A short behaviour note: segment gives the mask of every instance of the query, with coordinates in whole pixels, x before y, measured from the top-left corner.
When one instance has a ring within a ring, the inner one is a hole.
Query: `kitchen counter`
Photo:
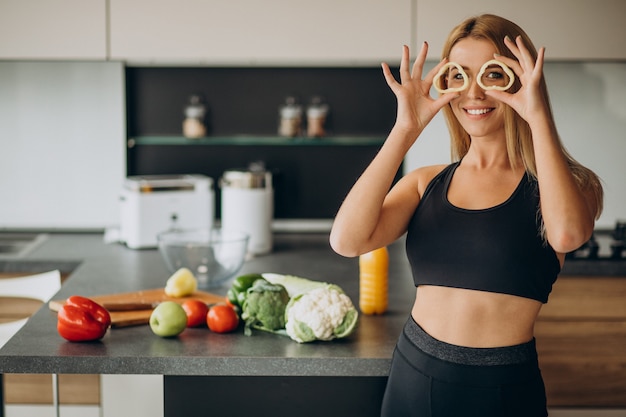
[[[149,374],[178,375],[288,375],[385,376],[396,339],[406,319],[412,300],[414,290],[401,241],[390,247],[391,264],[390,309],[388,314],[378,317],[362,315],[358,330],[349,338],[328,343],[299,344],[286,337],[255,331],[252,337],[243,336],[243,331],[227,335],[214,334],[204,329],[188,329],[178,338],[166,339],[155,336],[147,326],[111,329],[101,343],[70,343],[63,340],[56,332],[56,315],[44,308],[38,311],[20,332],[0,350],[0,371],[7,373],[56,373]],[[39,268],[77,265],[56,298],[63,299],[76,293],[87,296],[162,287],[170,274],[157,250],[131,250],[117,244],[105,245],[99,235],[52,235],[50,239],[27,257],[13,263],[14,267],[27,264],[31,258]],[[268,272],[287,273],[340,284],[356,304],[358,300],[358,260],[339,257],[329,248],[327,236],[323,234],[286,234],[276,236],[274,253],[248,260],[240,272]],[[210,291],[225,295],[227,286]]]
[[[282,415],[298,409],[300,415],[376,415],[381,400],[391,356],[398,336],[410,311],[415,292],[404,250],[404,239],[390,245],[390,295],[388,312],[381,316],[360,316],[359,327],[350,337],[336,341],[299,344],[286,337],[257,331],[249,338],[241,331],[220,336],[205,329],[186,329],[178,338],[166,339],[154,335],[148,325],[111,329],[100,343],[67,343],[56,332],[56,315],[44,307],[0,350],[0,373],[158,374],[164,376],[165,416],[189,415],[206,406],[208,392],[212,410],[230,413],[235,403],[239,412]],[[622,306],[626,291],[626,281],[619,277],[573,277],[561,276],[537,325],[537,338],[540,361],[548,389],[549,403],[562,406],[625,406],[626,393],[626,354],[623,347],[626,342],[626,312]],[[0,270],[32,272],[59,269],[70,276],[55,298],[62,299],[74,294],[89,296],[162,287],[170,274],[157,250],[132,250],[118,244],[105,244],[100,234],[50,234],[47,240],[20,259],[0,260]],[[339,284],[356,304],[358,300],[358,260],[339,257],[329,247],[327,233],[283,233],[275,235],[275,247],[273,253],[248,260],[240,272],[273,272],[298,275]],[[228,290],[225,286],[211,291],[222,294]],[[283,409],[276,409],[277,399],[282,405]],[[242,393],[247,401],[239,401]]]
[[[309,389],[312,376],[316,393],[324,389],[341,392],[348,400],[353,390],[353,399],[373,410],[381,396],[395,342],[408,315],[415,292],[402,240],[390,245],[390,307],[387,314],[380,316],[361,316],[358,329],[348,338],[334,341],[299,344],[286,337],[257,331],[250,337],[244,336],[242,330],[232,334],[216,334],[204,329],[186,329],[178,338],[168,339],[155,336],[147,325],[112,329],[99,343],[71,343],[62,339],[56,332],[56,315],[44,307],[0,350],[0,373],[156,374],[164,375],[166,410],[174,408],[180,413],[179,401],[166,392],[194,392],[190,385],[202,380],[203,386],[215,376],[223,388],[229,380],[239,391],[242,385],[266,376],[281,386],[286,396],[290,387],[297,392]],[[21,259],[0,262],[0,269],[43,270],[59,268],[72,272],[55,299],[63,299],[75,293],[86,296],[162,287],[170,274],[157,250],[132,250],[118,244],[104,244],[101,235],[81,234],[51,234],[45,242]],[[345,258],[335,254],[329,246],[327,234],[277,234],[273,253],[248,260],[240,272],[272,272],[298,275],[317,280],[323,280],[339,284],[356,304],[358,300],[358,260]],[[228,290],[226,286],[210,291],[223,294]],[[372,390],[367,399],[359,398],[365,390]],[[260,391],[255,381],[255,392]],[[191,400],[183,399],[187,406]]]

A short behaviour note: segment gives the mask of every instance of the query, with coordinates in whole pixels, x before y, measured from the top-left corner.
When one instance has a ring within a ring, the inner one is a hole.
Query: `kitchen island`
[[[167,339],[155,336],[147,325],[111,329],[99,343],[69,343],[56,334],[56,315],[44,307],[0,350],[0,373],[158,374],[164,376],[164,416],[189,415],[196,410],[255,412],[259,415],[287,415],[298,409],[298,415],[377,415],[392,352],[398,335],[407,317],[415,291],[405,257],[403,240],[390,245],[390,307],[387,314],[380,316],[361,316],[358,328],[349,338],[335,341],[299,344],[286,337],[258,331],[248,338],[242,330],[231,334],[215,334],[203,328],[186,330],[177,338]],[[51,234],[49,239],[22,259],[4,263],[5,268],[14,269],[35,265],[41,269],[54,269],[55,265],[76,266],[55,299],[63,299],[74,294],[88,296],[163,287],[170,274],[157,250],[132,250],[118,244],[104,244],[101,235]],[[358,260],[344,258],[331,251],[326,234],[280,234],[275,236],[275,248],[271,254],[252,258],[246,262],[241,272],[276,272],[332,282],[341,286],[356,304],[358,300]],[[224,295],[228,285],[210,291]]]
[[[0,351],[0,373],[115,374],[144,374],[163,375],[165,416],[191,415],[206,410],[229,414],[251,412],[259,415],[344,416],[348,415],[371,416],[377,415],[395,342],[408,316],[415,292],[404,250],[404,239],[390,245],[390,296],[388,313],[381,316],[361,316],[358,328],[349,338],[335,341],[299,344],[286,337],[257,331],[249,338],[241,330],[232,334],[216,334],[204,329],[187,329],[178,338],[166,339],[155,336],[147,325],[111,329],[101,342],[90,343],[67,343],[56,332],[56,315],[44,306]],[[549,406],[626,407],[626,281],[625,277],[561,276],[537,324],[536,333],[541,367],[547,387]],[[70,276],[55,299],[63,299],[74,294],[89,296],[162,287],[170,274],[157,250],[132,250],[118,244],[104,244],[101,234],[51,234],[47,240],[20,259],[0,261],[0,270],[34,272],[59,268]],[[272,272],[296,275],[338,283],[354,301],[358,303],[358,260],[339,257],[329,247],[327,234],[276,234],[273,253],[248,260],[240,272]],[[224,295],[228,285],[211,291]]]

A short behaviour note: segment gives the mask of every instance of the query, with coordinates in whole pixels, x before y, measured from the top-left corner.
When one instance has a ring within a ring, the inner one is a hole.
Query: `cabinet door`
[[[450,7],[451,1],[429,0],[417,0],[417,42],[428,41],[430,45],[429,57],[437,60],[440,56],[444,41],[451,29],[465,18],[482,13],[491,13],[503,16],[519,24],[529,35],[537,48],[546,46],[546,59],[551,60],[580,59],[626,59],[626,26],[624,22],[626,15],[626,2],[622,0],[529,0],[521,2],[504,2],[500,0],[477,0],[469,2],[453,2],[455,7]]]
[[[111,58],[142,62],[179,62],[195,64],[217,64],[306,65],[378,63],[384,59],[399,60],[402,45],[411,42],[411,0],[380,1],[376,0],[327,0],[305,1],[281,0],[253,0],[210,2],[199,0],[110,0]]]
[[[0,59],[13,59],[17,60],[28,59],[106,59],[106,0],[1,0],[0,5]]]

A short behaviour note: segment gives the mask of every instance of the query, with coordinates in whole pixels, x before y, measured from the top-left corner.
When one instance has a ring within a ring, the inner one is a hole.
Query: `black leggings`
[[[407,322],[399,338],[392,360],[391,368],[382,406],[382,417],[400,417],[404,416],[437,417],[547,417],[545,389],[538,365],[534,339],[527,343],[510,347],[494,348],[470,348],[452,345],[436,340],[426,333],[411,317]]]

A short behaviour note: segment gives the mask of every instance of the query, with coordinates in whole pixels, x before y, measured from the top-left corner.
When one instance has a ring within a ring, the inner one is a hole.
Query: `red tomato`
[[[224,304],[219,304],[211,307],[206,316],[206,321],[210,330],[217,333],[226,333],[234,331],[239,326],[239,318],[235,310],[231,306]]]
[[[182,306],[187,316],[187,327],[196,327],[201,325],[205,323],[207,313],[209,309],[206,303],[200,300],[194,299],[190,299],[183,302]]]

